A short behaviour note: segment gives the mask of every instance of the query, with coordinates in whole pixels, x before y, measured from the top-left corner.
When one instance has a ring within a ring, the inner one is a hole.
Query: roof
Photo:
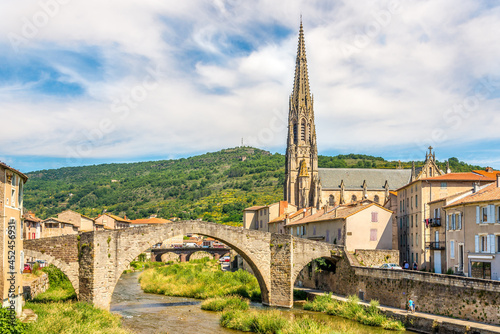
[[[318,171],[322,187],[324,189],[340,188],[341,183],[343,180],[345,189],[363,189],[363,182],[366,182],[367,190],[379,189],[377,190],[383,189],[387,180],[387,182],[390,190],[395,190],[409,183],[411,175],[411,169],[367,169],[345,168],[319,168]]]
[[[154,217],[156,218],[138,219],[130,221],[131,224],[158,224],[171,223],[171,221],[166,219],[158,218]]]
[[[500,186],[499,188],[495,182],[481,189],[476,192],[469,195],[445,207],[450,207],[462,204],[477,203],[477,202],[500,201]]]
[[[28,180],[28,176],[18,170],[15,169],[4,163],[0,161],[0,166],[6,168],[4,169],[12,170],[10,171],[14,172],[19,175],[23,178],[25,182]]]
[[[253,207],[246,208],[242,211],[253,211],[261,209],[267,207],[265,206],[251,206]]]
[[[474,173],[482,175],[486,177],[495,178],[500,174],[500,171],[496,171],[490,168],[487,168],[487,170],[473,170]]]
[[[46,223],[49,221],[54,221],[60,223],[74,225],[74,223],[66,221],[63,221],[57,218],[53,217],[50,217],[46,219],[41,222]]]
[[[113,219],[117,221],[128,223],[132,222],[131,221],[120,217],[118,216],[107,213],[106,213],[102,215],[106,215]]]
[[[366,202],[362,203],[358,203],[355,205],[351,205],[339,206],[325,213],[324,210],[319,210],[315,213],[293,222],[291,222],[286,226],[293,225],[303,224],[307,223],[314,222],[328,221],[336,219],[344,219],[349,217],[359,212],[369,208],[375,206],[381,209],[392,213],[392,211],[385,208],[374,202],[369,203]],[[302,212],[302,210],[299,211]]]
[[[30,212],[28,212],[24,214],[23,217],[25,221],[40,222],[43,220],[41,219],[36,217],[34,213]]]
[[[469,193],[473,190],[470,189],[462,192],[461,192],[445,197],[439,198],[435,200],[428,202],[428,204],[434,204],[442,201],[446,201],[447,202],[454,199],[462,197],[468,193]]]
[[[492,177],[488,177],[471,172],[464,172],[460,173],[450,173],[442,175],[429,178],[424,178],[420,180],[435,181],[486,181],[490,182],[496,180]]]

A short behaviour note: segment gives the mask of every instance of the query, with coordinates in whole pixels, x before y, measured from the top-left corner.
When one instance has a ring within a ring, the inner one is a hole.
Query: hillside
[[[282,185],[284,181],[284,170],[285,156],[277,153],[273,154],[256,148],[240,147],[188,158],[124,164],[108,164],[80,167],[71,167],[33,172],[28,174],[29,180],[25,188],[25,208],[34,212],[41,218],[51,217],[68,208],[93,217],[105,211],[121,216],[126,215],[129,219],[142,218],[155,214],[163,218],[178,217],[184,219],[192,219],[201,218],[207,221],[230,224],[240,224],[242,220],[242,208],[254,205],[268,204],[282,199]],[[319,156],[319,166],[333,168],[345,167],[368,168],[396,168],[399,162],[387,161],[382,158],[365,155],[350,154],[331,157]],[[466,171],[482,168],[461,163],[455,158],[450,158],[450,164],[453,171]],[[412,163],[402,163],[403,168],[410,168]],[[445,164],[440,164],[441,169],[445,168]],[[417,167],[424,162],[416,162]]]

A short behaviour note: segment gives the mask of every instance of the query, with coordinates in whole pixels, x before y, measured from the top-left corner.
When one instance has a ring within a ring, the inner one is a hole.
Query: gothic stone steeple
[[[320,186],[318,174],[318,163],[315,126],[314,121],[313,98],[310,93],[304,36],[302,22],[300,26],[297,55],[296,60],[294,84],[292,93],[289,102],[288,133],[285,170],[285,174],[284,197],[286,201],[301,208],[312,206],[319,207],[320,195]]]

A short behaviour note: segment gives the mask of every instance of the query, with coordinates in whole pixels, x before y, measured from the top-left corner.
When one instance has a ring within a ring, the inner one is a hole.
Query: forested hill
[[[29,178],[25,188],[25,208],[34,212],[41,218],[47,218],[69,208],[91,217],[94,217],[105,211],[132,219],[147,217],[154,214],[164,218],[202,219],[221,223],[238,224],[242,221],[242,209],[249,206],[268,204],[282,199],[285,157],[277,153],[273,154],[256,148],[240,147],[188,158],[123,164],[108,164],[80,167],[71,167],[33,172],[28,174]],[[400,163],[366,155],[349,154],[332,157],[319,156],[319,167],[338,168],[342,167],[371,168],[396,168]],[[453,171],[466,171],[482,168],[461,163],[455,158],[450,158],[450,164]],[[410,168],[412,163],[403,163],[402,168]],[[416,162],[417,168],[423,162]],[[444,164],[439,165],[444,169]]]

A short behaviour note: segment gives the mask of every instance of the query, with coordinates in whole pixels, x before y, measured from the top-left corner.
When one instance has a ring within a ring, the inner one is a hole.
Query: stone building
[[[66,210],[58,214],[58,220],[70,223],[76,227],[77,227],[80,232],[96,231],[94,220],[91,218],[74,211],[70,210]]]
[[[281,201],[279,202],[264,206],[255,206],[247,208],[243,211],[243,222],[244,228],[257,230],[274,233],[284,233],[284,218],[286,214],[297,212],[297,207],[288,203],[287,201]],[[277,222],[281,221],[281,224],[274,224],[275,220]]]
[[[291,214],[286,217],[285,232],[298,237],[330,243],[345,246],[347,251],[354,251],[358,249],[369,249],[388,250],[392,249],[392,218],[393,212],[383,207],[376,203],[367,200],[347,205],[341,205],[330,209],[326,206],[319,210],[313,207],[298,210],[296,213]]]
[[[95,219],[95,222],[104,226],[105,229],[118,229],[130,227],[130,223],[131,221],[125,218],[118,217],[118,216],[106,213],[102,215],[101,215]]]
[[[65,235],[74,234],[78,234],[79,230],[78,226],[73,223],[61,220],[57,218],[51,217],[41,222],[43,227],[41,236],[42,238],[55,237]]]
[[[42,237],[42,219],[36,217],[36,215],[30,211],[23,215],[24,219],[23,220],[24,230],[23,237],[28,240],[33,239],[37,239]]]
[[[23,233],[23,224],[22,220],[23,204],[23,190],[25,182],[27,182],[27,176],[15,169],[5,164],[0,162],[0,229],[2,232],[0,238],[1,259],[0,272],[0,291],[2,298],[2,306],[15,310],[16,314],[20,315],[22,308],[22,272],[24,264],[23,241],[22,237]]]
[[[448,267],[455,273],[462,273],[467,276],[487,279],[500,280],[500,175],[497,175],[496,181],[491,184],[482,187],[476,186],[465,196],[445,206],[446,228],[446,259]]]
[[[399,248],[401,261],[405,260],[411,263],[416,262],[419,268],[430,269],[430,250],[426,247],[431,240],[430,235],[430,229],[426,228],[425,220],[433,218],[430,208],[430,202],[467,191],[471,189],[476,182],[482,185],[494,182],[494,179],[471,172],[465,173],[450,173],[446,174],[438,168],[435,162],[435,155],[430,147],[423,166],[417,169],[413,168],[411,178],[411,182],[397,190],[398,198],[398,209],[397,213]]]
[[[314,117],[314,102],[310,90],[303,27],[301,22],[300,28],[293,89],[289,101],[288,130],[285,169],[284,200],[298,208],[313,207],[319,208],[325,205],[332,206],[351,203],[366,199],[382,204],[388,200],[390,190],[395,190],[410,182],[411,170],[397,169],[386,169],[318,168],[318,155]]]

